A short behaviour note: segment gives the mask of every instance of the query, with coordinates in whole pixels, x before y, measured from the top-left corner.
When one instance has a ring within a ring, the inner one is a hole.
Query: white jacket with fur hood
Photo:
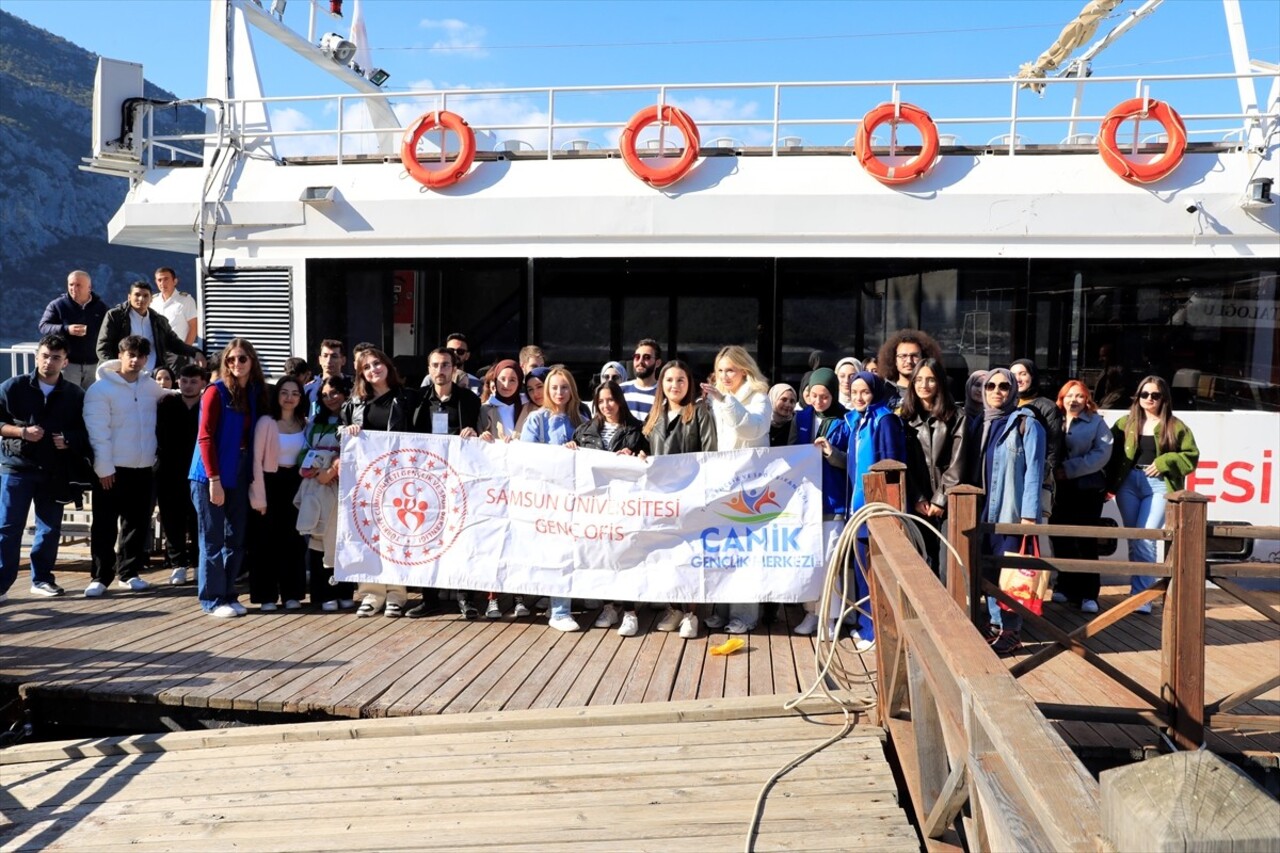
[[[120,374],[121,360],[113,359],[98,365],[95,383],[85,392],[83,415],[94,454],[94,470],[99,478],[114,475],[117,468],[150,468],[156,461],[157,446],[156,429],[158,401],[170,393],[155,382],[150,373],[143,371],[135,382],[130,383]]]

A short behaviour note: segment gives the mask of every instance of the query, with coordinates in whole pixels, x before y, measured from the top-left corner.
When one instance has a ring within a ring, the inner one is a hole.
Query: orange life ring
[[[621,135],[620,148],[623,160],[634,175],[655,188],[662,188],[673,184],[685,177],[692,168],[698,156],[700,147],[700,136],[696,125],[689,115],[679,108],[669,105],[662,105],[661,120],[675,126],[685,137],[685,147],[675,163],[662,167],[649,166],[638,155],[636,149],[639,133],[650,124],[659,120],[659,108],[655,105],[641,110],[630,119]]]
[[[1099,152],[1106,165],[1121,178],[1134,183],[1153,183],[1166,177],[1178,167],[1185,153],[1187,142],[1185,125],[1179,114],[1165,102],[1138,97],[1124,101],[1112,109],[1103,120],[1098,140]],[[1149,163],[1134,163],[1120,151],[1116,138],[1119,127],[1124,121],[1144,114],[1159,122],[1168,136],[1165,152]]]
[[[460,115],[446,111],[425,113],[406,129],[402,137],[401,160],[409,175],[427,188],[436,189],[454,185],[464,176],[473,164],[476,153],[476,141],[474,132]],[[439,128],[454,132],[460,139],[460,150],[457,158],[447,164],[444,168],[432,170],[425,168],[417,158],[417,145],[423,134]]]
[[[871,110],[864,116],[855,138],[855,154],[861,167],[882,183],[893,185],[911,182],[927,174],[935,164],[939,151],[939,137],[936,125],[926,111],[907,103],[885,103]],[[907,121],[920,132],[922,139],[921,151],[905,163],[892,167],[879,159],[872,153],[871,138],[873,132],[881,123]]]

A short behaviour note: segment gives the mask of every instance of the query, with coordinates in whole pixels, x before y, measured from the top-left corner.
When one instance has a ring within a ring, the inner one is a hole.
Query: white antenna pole
[[[1238,0],[1223,0],[1223,5],[1235,72],[1239,75],[1247,75],[1253,73],[1253,66],[1249,57],[1242,14]],[[1244,138],[1249,147],[1259,146],[1262,142],[1258,112],[1258,103],[1255,83],[1252,77],[1240,76],[1236,78],[1242,112],[1250,116],[1244,119],[1243,128]]]

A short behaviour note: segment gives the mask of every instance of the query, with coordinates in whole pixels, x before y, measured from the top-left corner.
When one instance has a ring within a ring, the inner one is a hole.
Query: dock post
[[[900,595],[895,582],[886,587],[886,579],[873,570],[880,552],[878,543],[872,537],[868,544],[868,561],[867,580],[876,635],[877,683],[877,698],[881,725],[888,726],[887,721],[909,702],[907,679],[906,646],[900,628],[896,623],[893,610],[885,596]],[[864,475],[864,491],[867,503],[879,502],[888,504],[905,513],[906,499],[905,464],[895,460],[883,460],[872,465],[870,472]]]
[[[951,596],[976,626],[985,623],[985,614],[979,612],[981,584],[980,562],[981,556],[981,538],[978,531],[978,514],[979,497],[984,493],[980,487],[959,484],[948,493],[947,532],[948,543],[961,555],[964,565],[959,565],[949,549],[946,553],[946,586]]]
[[[1161,698],[1166,702],[1170,727],[1168,733],[1179,749],[1198,749],[1204,740],[1205,604],[1207,510],[1208,498],[1185,489],[1167,496],[1166,527],[1173,533],[1170,548],[1172,571],[1163,612]]]

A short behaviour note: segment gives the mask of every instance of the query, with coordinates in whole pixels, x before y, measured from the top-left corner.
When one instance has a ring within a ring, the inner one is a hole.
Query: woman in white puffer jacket
[[[742,346],[725,346],[718,354],[715,361],[715,382],[701,384],[702,392],[710,407],[715,425],[718,450],[769,447],[769,435],[773,410],[768,395],[768,385],[757,363]],[[705,624],[712,629],[724,626],[729,633],[740,634],[754,630],[759,619],[760,603],[753,602],[728,605],[717,605]]]

